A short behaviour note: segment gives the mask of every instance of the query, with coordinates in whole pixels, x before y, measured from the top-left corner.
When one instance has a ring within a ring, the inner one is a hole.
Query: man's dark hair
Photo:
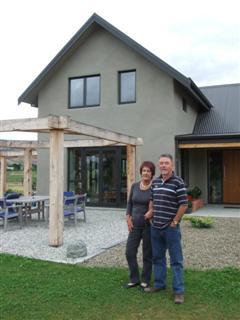
[[[160,158],[163,157],[169,158],[173,163],[173,158],[171,154],[169,154],[165,153],[167,154],[162,154],[161,153]]]

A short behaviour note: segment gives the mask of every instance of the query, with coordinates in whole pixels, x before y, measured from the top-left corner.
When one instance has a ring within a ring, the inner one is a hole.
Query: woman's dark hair
[[[152,175],[152,178],[155,174],[155,166],[153,162],[149,161],[146,161],[142,162],[142,163],[140,167],[140,174],[142,174],[142,171],[144,167],[146,167],[151,171]]]

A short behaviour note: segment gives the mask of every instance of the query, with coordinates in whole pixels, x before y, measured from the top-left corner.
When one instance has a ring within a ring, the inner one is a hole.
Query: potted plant
[[[202,207],[203,207],[204,203],[203,204],[203,199],[200,198],[200,197],[202,193],[201,189],[199,187],[195,186],[187,191],[188,198],[188,202],[191,202],[191,211],[193,212],[197,210]],[[188,203],[188,207],[190,206]]]
[[[188,207],[185,213],[188,213],[186,214],[191,213],[192,213],[192,199],[191,201],[188,197]]]

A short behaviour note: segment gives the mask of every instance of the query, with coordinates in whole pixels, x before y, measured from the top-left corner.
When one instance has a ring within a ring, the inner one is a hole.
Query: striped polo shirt
[[[187,195],[186,188],[184,182],[181,178],[177,176],[173,173],[171,177],[168,180],[164,181],[161,176],[153,180],[151,188],[151,200],[153,200],[153,216],[152,225],[157,228],[162,229],[169,225],[174,218],[178,210],[181,205],[187,205]]]

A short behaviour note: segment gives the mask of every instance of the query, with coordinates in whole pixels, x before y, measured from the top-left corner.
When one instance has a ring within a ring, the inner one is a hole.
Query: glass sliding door
[[[103,203],[109,204],[111,203],[115,203],[117,199],[117,178],[118,174],[117,170],[116,153],[113,149],[108,151],[103,151],[102,156],[102,187],[102,197]]]
[[[83,193],[82,182],[82,160],[81,156],[80,149],[71,149],[68,154],[68,191],[73,191],[79,194]]]
[[[98,206],[108,206],[125,207],[127,198],[127,186],[126,163],[126,147],[107,147],[99,148],[95,148],[71,148],[68,152],[69,155],[68,160],[68,186],[70,190],[80,193],[87,192],[87,201],[89,205]]]
[[[209,151],[208,160],[209,180],[209,203],[222,203],[223,201],[223,162],[222,151]]]
[[[100,182],[99,175],[99,154],[94,152],[87,152],[85,156],[85,163],[86,167],[85,176],[86,180],[85,185],[85,192],[87,192],[88,198],[88,202],[90,202],[96,205],[99,201],[99,180]]]

